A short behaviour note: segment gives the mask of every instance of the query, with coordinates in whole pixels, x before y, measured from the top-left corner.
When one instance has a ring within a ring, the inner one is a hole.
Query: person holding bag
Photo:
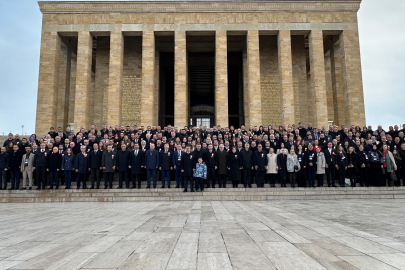
[[[388,186],[391,186],[391,181],[392,181],[391,177],[393,174],[394,178],[394,182],[396,180],[395,175],[396,177],[395,172],[397,168],[393,154],[388,150],[388,145],[384,144],[382,148],[382,164],[381,169],[382,167],[383,179],[384,177]],[[382,184],[385,185],[385,184],[386,183]]]

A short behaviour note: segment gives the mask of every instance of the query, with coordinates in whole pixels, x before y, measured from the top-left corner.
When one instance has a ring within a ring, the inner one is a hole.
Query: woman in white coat
[[[317,155],[316,173],[318,180],[318,185],[319,187],[323,187],[323,179],[325,172],[325,168],[326,162],[324,154],[321,150],[320,146],[316,151]]]
[[[269,184],[270,182],[270,187],[275,187],[275,182],[277,178],[277,154],[274,153],[274,149],[272,148],[269,149],[269,154],[267,154],[267,169],[266,173],[268,174]]]

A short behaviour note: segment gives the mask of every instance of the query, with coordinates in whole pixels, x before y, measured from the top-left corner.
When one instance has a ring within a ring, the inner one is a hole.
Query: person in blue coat
[[[258,150],[254,152],[253,161],[256,172],[256,181],[257,187],[262,188],[264,187],[264,175],[267,169],[267,155],[262,149],[262,145],[258,144],[257,148]]]
[[[20,177],[20,169],[22,157],[22,152],[19,151],[19,148],[17,144],[13,146],[13,150],[9,155],[9,167],[11,178],[11,185],[10,190],[15,189],[19,189]]]
[[[145,164],[144,162],[147,172],[147,188],[150,188],[150,179],[152,175],[153,181],[153,187],[156,188],[157,182],[157,178],[156,173],[159,166],[159,152],[155,150],[155,146],[154,143],[150,143],[150,149],[145,152]]]
[[[62,165],[61,167],[64,172],[65,178],[65,189],[70,189],[72,177],[72,173],[74,170],[74,166],[75,158],[71,148],[67,148],[64,153],[63,157],[62,158]]]
[[[87,153],[86,152],[86,147],[87,146],[83,145],[80,148],[80,153],[76,156],[75,163],[75,170],[77,174],[77,189],[81,188],[80,187],[80,182],[84,183],[83,184],[83,189],[87,189],[86,184],[87,176],[89,169],[89,157]]]
[[[175,172],[176,186],[175,188],[183,188],[184,186],[183,176],[181,170],[181,164],[182,148],[180,144],[179,145],[178,143],[177,148],[173,153],[173,167]]]
[[[132,183],[132,187],[130,188],[135,188],[136,186],[136,179],[138,183],[138,189],[142,188],[141,187],[141,181],[142,169],[144,166],[144,152],[139,149],[139,145],[140,144],[136,143],[134,145],[134,149],[135,150],[131,151],[130,158],[130,164]]]
[[[126,188],[129,188],[129,174],[130,158],[130,154],[131,154],[126,148],[126,144],[122,144],[121,146],[121,150],[117,152],[116,165],[117,170],[118,168],[119,174],[119,187],[117,188],[121,189],[123,184],[123,180],[125,179],[125,182]]]
[[[7,176],[9,164],[9,153],[6,152],[6,148],[5,147],[1,147],[0,158],[0,190],[2,189],[6,189],[7,187]],[[3,188],[2,182],[4,182],[4,186]]]
[[[186,146],[186,152],[183,152],[182,156],[181,157],[181,171],[183,175],[184,179],[184,188],[183,192],[187,192],[188,186],[189,181],[190,183],[191,192],[194,192],[193,172],[195,168],[195,164],[194,160],[195,158],[193,154],[190,150],[190,146]]]

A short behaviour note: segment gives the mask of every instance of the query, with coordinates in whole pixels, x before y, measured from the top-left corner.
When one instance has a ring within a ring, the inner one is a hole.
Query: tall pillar
[[[226,128],[229,124],[228,111],[228,81],[227,58],[227,31],[216,31],[216,37],[215,68],[215,124]]]
[[[310,34],[308,39],[309,43],[309,51],[311,79],[311,86],[313,89],[314,100],[313,98],[314,106],[314,121],[313,126],[320,128],[324,125],[325,129],[328,125],[327,103],[326,94],[325,69],[324,58],[323,35],[322,30],[312,30]]]
[[[291,124],[295,124],[294,98],[293,77],[292,65],[291,42],[291,37],[290,30],[280,30],[278,34],[278,58],[279,78],[281,94],[281,106],[282,108],[281,123],[287,125]]]
[[[66,45],[62,43],[61,46],[60,62],[59,71],[59,85],[57,99],[57,121],[56,125],[64,130],[67,126],[68,122],[68,112],[69,110],[68,105],[70,85],[71,56],[71,51]]]
[[[187,79],[187,62],[186,39],[186,31],[175,31],[175,58],[174,63],[175,69],[174,74],[175,78],[175,82],[174,94],[175,98],[174,107],[174,127],[182,128],[186,125],[188,125],[188,102]]]
[[[325,55],[324,61],[325,65],[325,75],[326,91],[328,116],[328,121],[334,121],[335,123],[334,108],[334,100],[332,83],[331,68],[331,56],[330,49]]]
[[[258,30],[249,30],[247,33],[247,53],[248,75],[248,83],[249,109],[248,107],[249,113],[248,115],[249,119],[249,124],[255,126],[259,126],[262,124],[261,101],[261,96],[260,73],[260,65],[259,42],[259,34]]]
[[[340,126],[346,124],[345,101],[343,77],[342,74],[343,49],[341,48],[340,41],[339,41],[331,47],[331,70],[332,88],[334,104],[333,103],[334,109],[334,117],[335,125]]]
[[[122,87],[123,65],[124,41],[123,36],[121,31],[114,31],[110,33],[110,46],[109,69],[109,75],[108,96],[107,119],[107,126],[121,125],[122,117]]]
[[[105,36],[101,36],[97,38],[96,67],[95,81],[94,104],[94,120],[93,124],[97,126],[100,130],[103,124],[107,124],[107,117],[108,99],[107,95],[108,89],[109,64],[110,44],[110,37]]]
[[[145,126],[153,125],[154,117],[154,87],[155,55],[155,39],[153,31],[144,31],[142,38],[142,83],[141,106],[141,126]]]
[[[81,125],[87,130],[89,127],[89,122],[90,110],[89,105],[91,84],[92,53],[92,35],[88,32],[78,32],[77,62],[76,69],[76,79],[75,100],[74,123],[74,130],[79,132]]]
[[[354,30],[346,30],[342,31],[339,38],[341,46],[343,49],[343,58],[342,65],[343,79],[345,90],[345,99],[346,125],[349,126],[353,125],[360,126],[365,126],[365,115],[364,102],[362,78],[360,51],[358,29]]]
[[[36,124],[35,129],[37,135],[46,135],[50,127],[54,127],[57,120],[57,100],[59,72],[61,41],[57,32],[42,32],[41,41],[41,46],[39,72],[37,103]]]

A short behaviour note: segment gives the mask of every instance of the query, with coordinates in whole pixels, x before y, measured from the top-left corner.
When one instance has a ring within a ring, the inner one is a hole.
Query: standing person
[[[0,190],[3,189],[7,189],[7,179],[9,163],[9,155],[6,151],[6,147],[2,146],[4,147],[1,147],[0,160],[0,174],[1,172],[0,179]],[[3,186],[2,183],[2,182],[4,182]]]
[[[404,187],[405,185],[405,142],[402,142],[401,145],[401,149],[398,150],[398,154],[400,155],[402,161],[401,165],[402,169],[402,177]]]
[[[251,184],[252,180],[253,160],[253,152],[249,149],[250,147],[249,143],[246,143],[245,146],[246,147],[242,150],[241,150],[240,154],[242,157],[243,178],[245,188],[247,187],[252,188]]]
[[[176,149],[173,154],[173,165],[175,171],[176,187],[174,188],[183,188],[184,186],[183,178],[181,170],[181,164],[182,148],[180,144],[177,144]]]
[[[22,185],[21,189],[25,189],[28,187],[30,191],[32,189],[33,181],[33,166],[34,156],[31,152],[31,148],[32,147],[29,146],[25,147],[25,149],[26,153],[23,155],[21,163],[21,170],[23,177]],[[0,181],[0,190],[1,188],[1,179]],[[27,177],[28,179],[28,186],[27,183]],[[0,165],[0,169],[1,171],[1,167]]]
[[[206,186],[208,188],[210,187],[215,188],[215,184],[217,165],[217,155],[215,151],[213,149],[213,145],[209,143],[208,148],[208,149],[205,153],[205,154],[204,158],[207,169],[207,173]]]
[[[145,164],[147,172],[147,188],[150,188],[150,179],[152,175],[153,184],[153,187],[156,188],[157,182],[157,170],[159,166],[159,153],[155,148],[155,147],[154,143],[150,143],[149,146],[149,150],[146,151],[145,156]]]
[[[362,145],[359,146],[359,150],[357,153],[357,165],[360,178],[360,184],[363,188],[363,186],[369,187],[369,184],[370,182],[367,174],[369,166],[368,154],[365,152],[364,151],[364,146]]]
[[[134,149],[131,153],[130,158],[130,164],[132,180],[132,185],[131,189],[136,187],[136,180],[138,183],[138,189],[142,188],[141,187],[141,180],[142,168],[144,165],[144,152],[139,149],[139,145],[140,144],[136,143],[134,145]]]
[[[395,162],[395,163],[397,167],[396,173],[397,179],[394,184],[396,186],[400,186],[400,182],[402,169],[402,159],[397,149],[395,149],[393,150],[393,154]]]
[[[40,149],[35,152],[33,167],[33,170],[36,170],[37,188],[37,190],[41,190],[41,182],[42,184],[42,189],[45,189],[46,181],[46,169],[48,165],[48,161],[49,155],[48,150],[45,149],[46,144],[43,141],[40,145]]]
[[[22,157],[22,153],[19,151],[19,147],[16,143],[13,147],[13,151],[9,154],[9,169],[11,177],[11,186],[9,189],[11,190],[15,189],[19,189],[20,179],[20,170]]]
[[[47,170],[49,173],[49,181],[50,185],[49,189],[53,189],[53,185],[55,182],[55,189],[59,189],[59,171],[61,168],[62,161],[62,157],[59,153],[58,147],[54,146],[56,147],[53,147],[52,152],[49,156],[49,161]]]
[[[170,188],[171,178],[171,171],[173,168],[173,159],[171,151],[169,149],[169,144],[165,142],[164,146],[164,150],[160,152],[160,162],[159,169],[161,172],[162,181],[162,185],[161,188],[165,188],[165,182],[167,176],[167,180],[168,188]]]
[[[125,181],[125,185],[128,190],[129,186],[129,176],[130,156],[130,152],[126,150],[127,145],[126,144],[122,144],[121,146],[121,150],[118,151],[116,159],[116,168],[118,169],[119,173],[119,184],[118,189],[121,189],[123,185],[123,181]]]
[[[345,187],[345,177],[347,165],[346,154],[342,145],[339,145],[336,152],[336,166],[335,164],[336,169],[339,174],[339,183],[340,187]]]
[[[373,177],[372,182],[374,186],[382,186],[383,184],[382,165],[383,167],[382,160],[382,153],[377,149],[377,145],[372,145],[372,149],[369,153],[370,171],[370,173]]]
[[[315,188],[315,180],[316,168],[317,156],[315,152],[314,153],[312,144],[310,144],[308,145],[308,149],[305,153],[305,158],[306,156],[305,163],[305,167],[307,171],[308,184],[308,188],[309,187]]]
[[[325,156],[320,147],[319,146],[316,150],[317,155],[316,172],[317,176],[318,174],[318,187],[323,187],[323,180],[325,172],[325,168],[326,164]]]
[[[281,148],[281,153],[277,155],[277,160],[278,176],[281,186],[282,187],[286,187],[287,169],[287,151],[289,151],[285,148],[283,148],[282,150]]]
[[[302,145],[298,145],[297,149],[298,147],[297,157],[300,164],[300,169],[297,174],[297,181],[298,187],[305,187],[307,186],[306,179],[306,170],[304,169],[305,161],[305,155],[303,151],[303,147]]]
[[[291,149],[290,147],[290,152],[287,156],[287,169],[289,176],[292,189],[293,188],[295,188],[296,179],[297,177],[297,173],[300,169],[300,163],[293,147]]]
[[[395,173],[396,169],[397,171],[397,166],[396,166],[394,157],[390,151],[388,149],[388,145],[384,144],[382,148],[382,166],[383,178],[385,178],[386,184],[389,186],[391,186],[391,173]],[[385,182],[383,182],[382,185],[385,186]]]
[[[83,189],[87,189],[86,184],[87,177],[89,169],[89,159],[88,155],[86,151],[86,147],[87,146],[83,145],[80,148],[80,153],[76,156],[75,161],[75,170],[77,174],[77,189],[80,189],[80,184],[82,181],[82,187]]]
[[[65,189],[70,189],[71,186],[72,174],[74,170],[74,166],[75,158],[73,152],[71,148],[67,148],[62,159],[62,163],[61,167],[63,172],[64,170],[65,180]]]
[[[357,163],[357,155],[354,151],[354,147],[352,146],[350,146],[348,150],[348,152],[346,156],[347,158],[347,168],[346,172],[349,178],[351,183],[351,187],[356,187],[356,183]]]
[[[198,161],[195,166],[196,166],[193,175],[195,177],[196,187],[196,192],[200,191],[203,192],[204,190],[204,181],[207,177],[207,167],[205,163],[203,162],[203,158],[199,156]],[[200,190],[197,188],[200,187]]]
[[[96,142],[93,145],[93,149],[94,150],[89,153],[89,163],[91,174],[91,189],[95,188],[99,189],[100,183],[100,175],[102,167],[102,160],[103,152],[99,150],[99,146]]]
[[[332,146],[332,142],[328,142],[327,145],[327,149],[326,149],[323,151],[326,163],[325,164],[327,180],[328,187],[336,187],[335,182],[335,174],[336,156],[336,152],[333,148]]]
[[[189,144],[186,147],[186,151],[182,153],[181,160],[181,171],[184,178],[184,188],[183,192],[187,192],[188,190],[188,184],[190,181],[190,186],[191,192],[194,192],[194,188],[193,173],[195,169],[194,166],[195,166],[193,153],[191,153]]]
[[[233,188],[237,188],[238,184],[241,180],[241,171],[243,168],[242,162],[243,163],[241,154],[238,152],[235,146],[234,145],[228,155],[228,161],[227,168],[229,171],[229,177],[232,182]]]
[[[107,152],[106,150],[103,154],[102,161],[102,166],[104,174],[104,187],[105,189],[109,188],[111,189],[112,188],[113,178],[115,170],[115,155],[112,149],[112,145],[108,145],[107,148]]]
[[[277,154],[274,153],[274,148],[270,148],[269,151],[269,153],[267,155],[267,167],[266,172],[268,176],[270,187],[275,187],[275,185],[277,177],[278,170],[277,161]]]
[[[224,149],[224,145],[222,143],[219,147],[219,150],[217,151],[218,165],[218,171],[217,169],[218,176],[219,188],[226,188],[227,176],[227,170],[228,156],[228,152]]]
[[[266,172],[267,168],[267,156],[263,150],[262,151],[262,146],[260,143],[257,147],[258,150],[254,152],[254,157],[253,155],[254,161],[254,165],[256,173],[256,181],[257,187],[262,188],[264,187],[264,173]]]

